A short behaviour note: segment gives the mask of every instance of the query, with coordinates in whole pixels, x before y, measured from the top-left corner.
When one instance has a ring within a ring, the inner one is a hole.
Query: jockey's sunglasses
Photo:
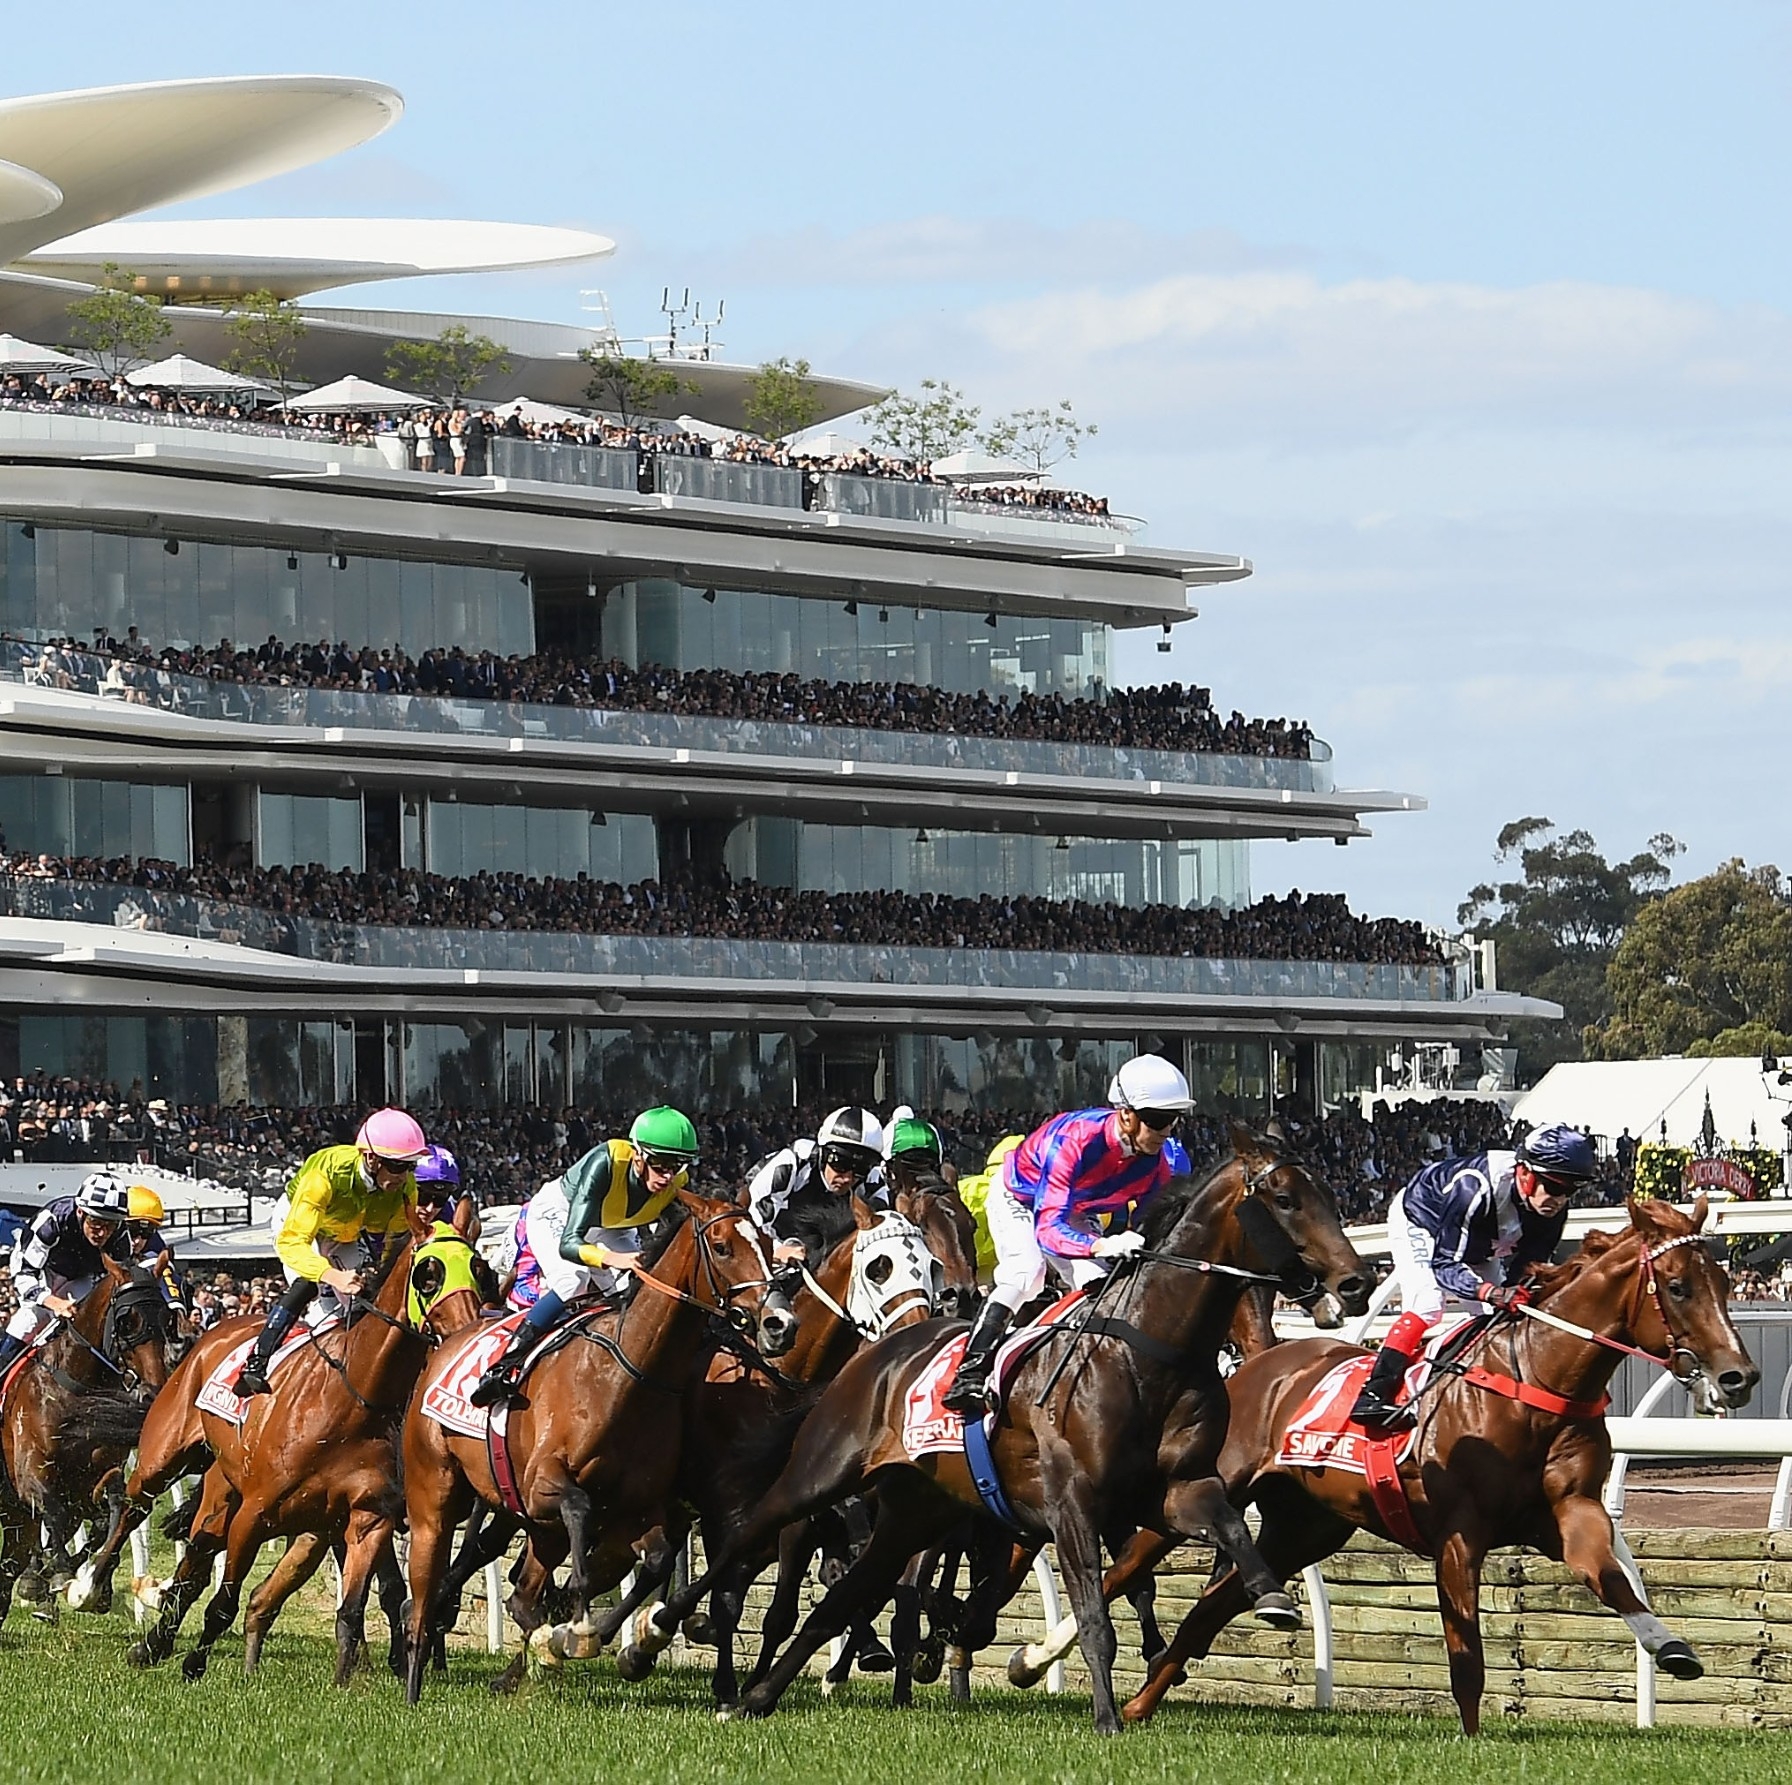
[[[1179,1126],[1182,1120],[1182,1112],[1169,1110],[1142,1108],[1133,1111],[1141,1125],[1157,1133],[1170,1133]]]
[[[688,1158],[682,1154],[642,1149],[643,1163],[647,1169],[666,1174],[675,1174],[685,1168],[689,1162]]]

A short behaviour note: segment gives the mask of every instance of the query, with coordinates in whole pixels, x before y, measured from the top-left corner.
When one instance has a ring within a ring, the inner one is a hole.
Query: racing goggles
[[[1183,1118],[1183,1111],[1148,1108],[1136,1108],[1133,1113],[1142,1126],[1160,1134],[1168,1134],[1179,1126]]]
[[[820,1162],[824,1168],[847,1174],[858,1180],[864,1180],[881,1161],[881,1155],[874,1150],[843,1144],[832,1144],[820,1149]]]
[[[691,1163],[691,1156],[683,1153],[643,1148],[642,1153],[643,1164],[646,1169],[670,1175],[674,1175],[686,1168]]]

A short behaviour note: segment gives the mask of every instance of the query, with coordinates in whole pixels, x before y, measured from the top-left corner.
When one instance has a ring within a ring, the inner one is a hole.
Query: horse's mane
[[[1235,1156],[1229,1154],[1211,1166],[1203,1177],[1188,1174],[1173,1179],[1155,1200],[1147,1213],[1142,1231],[1147,1247],[1157,1248],[1169,1239],[1183,1219],[1204,1200],[1211,1189],[1221,1178]]]
[[[1578,1278],[1586,1269],[1627,1236],[1622,1232],[1616,1233],[1594,1228],[1586,1234],[1577,1250],[1560,1263],[1546,1263],[1532,1267],[1531,1275],[1537,1286],[1539,1300],[1546,1301]]]

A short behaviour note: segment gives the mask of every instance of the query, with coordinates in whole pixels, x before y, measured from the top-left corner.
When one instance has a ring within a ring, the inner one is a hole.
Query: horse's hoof
[[[157,1665],[157,1659],[145,1641],[139,1641],[130,1645],[125,1652],[125,1658],[128,1665],[135,1669],[147,1669]]]
[[[1036,1685],[1044,1676],[1045,1668],[1032,1666],[1027,1659],[1027,1645],[1022,1645],[1011,1652],[1007,1665],[1007,1674],[1011,1685],[1020,1689],[1028,1689]],[[921,1677],[918,1671],[916,1677]]]
[[[1300,1628],[1303,1617],[1294,1601],[1287,1593],[1269,1593],[1257,1600],[1253,1608],[1253,1614],[1261,1622],[1275,1629],[1290,1630]]]
[[[1702,1662],[1689,1643],[1680,1638],[1672,1638],[1655,1653],[1655,1660],[1658,1667],[1677,1680],[1692,1681],[1702,1677],[1705,1670]]]
[[[208,1655],[196,1650],[187,1654],[183,1659],[181,1667],[183,1678],[191,1684],[203,1678],[208,1664]]]
[[[650,1652],[632,1643],[619,1650],[616,1657],[617,1673],[626,1683],[638,1683],[648,1678],[654,1672],[656,1657]]]

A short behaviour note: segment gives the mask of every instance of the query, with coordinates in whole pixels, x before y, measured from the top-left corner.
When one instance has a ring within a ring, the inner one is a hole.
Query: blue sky
[[[663,285],[726,301],[728,358],[805,355],[819,368],[897,385],[944,376],[992,410],[1067,396],[1102,429],[1071,474],[1151,522],[1152,542],[1244,553],[1258,565],[1250,583],[1210,594],[1167,658],[1140,641],[1122,669],[1208,683],[1223,706],[1306,717],[1336,746],[1341,781],[1425,794],[1432,806],[1356,846],[1260,847],[1257,886],[1340,887],[1369,907],[1447,921],[1506,819],[1541,813],[1626,855],[1661,828],[1685,839],[1690,873],[1734,856],[1792,864],[1785,838],[1792,537],[1786,481],[1792,358],[1792,249],[1786,214],[1792,11],[1786,4],[1324,5],[700,5],[659,10],[563,5],[231,9],[90,2],[77,35],[15,26],[5,86],[12,93],[194,74],[317,70],[375,76],[406,95],[408,116],[383,138],[333,163],[194,207],[194,214],[410,214],[586,225],[618,240],[617,257],[581,273],[367,288],[366,298],[578,320],[580,285],[607,289],[625,335],[653,332]]]

